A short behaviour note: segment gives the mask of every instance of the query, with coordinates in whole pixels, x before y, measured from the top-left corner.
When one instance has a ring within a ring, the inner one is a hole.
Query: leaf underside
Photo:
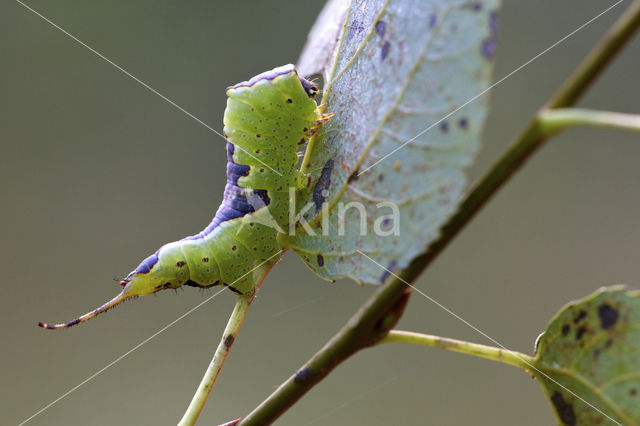
[[[349,277],[360,283],[381,284],[389,275],[389,271],[403,269],[436,238],[442,225],[455,209],[467,184],[465,169],[473,160],[478,150],[487,110],[488,97],[480,94],[489,86],[495,50],[499,1],[380,0],[376,1],[354,1],[349,5],[336,47],[337,53],[324,69],[326,84],[323,100],[334,117],[322,127],[307,150],[303,171],[310,175],[312,184],[298,196],[298,206],[315,203],[305,216],[312,225],[314,235],[298,227],[295,236],[282,236],[287,245],[298,253],[312,269],[322,277],[331,280]],[[382,202],[392,202],[399,207],[399,234],[390,234],[396,221],[382,217],[392,213],[391,208],[377,205]],[[360,203],[366,212],[366,230],[361,231],[361,212],[347,203]],[[331,208],[323,219],[321,203],[326,200]],[[377,218],[379,232],[373,229]]]

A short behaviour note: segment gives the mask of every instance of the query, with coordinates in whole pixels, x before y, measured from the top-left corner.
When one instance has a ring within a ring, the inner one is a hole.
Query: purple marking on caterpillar
[[[238,83],[232,86],[227,87],[226,91],[227,91],[243,87],[250,87],[260,81],[265,80],[273,80],[279,76],[288,74],[292,72],[297,74],[294,66],[290,64],[275,68],[271,70],[264,72],[253,77],[250,80]]]

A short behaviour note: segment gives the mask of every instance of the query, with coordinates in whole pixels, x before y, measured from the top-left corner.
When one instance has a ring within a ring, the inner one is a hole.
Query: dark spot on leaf
[[[497,45],[497,32],[499,20],[499,16],[498,12],[494,10],[490,13],[489,20],[489,27],[490,33],[488,37],[483,41],[482,46],[482,54],[488,59],[492,59],[495,54],[496,49]]]
[[[389,41],[385,41],[383,44],[381,51],[381,60],[384,61],[388,55],[390,50],[391,45]]]
[[[580,340],[582,336],[583,336],[586,331],[586,329],[585,327],[581,327],[576,330],[576,340]]]
[[[497,39],[494,37],[490,37],[486,39],[485,39],[482,44],[482,53],[485,58],[490,60],[494,58],[495,52],[497,48]]]
[[[327,197],[330,184],[331,173],[332,173],[334,163],[333,159],[329,159],[326,163],[316,184],[313,191],[313,200],[316,208],[316,212],[320,210],[323,204]]]
[[[384,180],[384,176],[383,174],[379,174],[378,177],[378,182],[382,182]]]
[[[578,323],[579,322],[587,317],[587,315],[586,311],[583,310],[582,309],[574,319],[574,323]]]
[[[375,30],[380,37],[383,37],[385,33],[386,27],[386,22],[379,20],[375,25]]]
[[[600,318],[601,327],[604,329],[609,329],[615,326],[618,318],[618,311],[609,305],[607,304],[602,304],[598,309],[599,318]]]
[[[311,376],[311,370],[308,366],[296,372],[295,376],[294,377],[294,382],[299,383],[303,382]]]
[[[325,266],[324,265],[324,259],[322,255],[323,254],[318,254],[317,257],[317,264],[321,267]]]
[[[605,349],[611,347],[613,343],[613,339],[611,338],[610,338],[605,342],[604,347]]]
[[[209,258],[207,257],[205,257],[201,260],[206,263],[207,262],[209,261]]]
[[[184,261],[178,261],[176,264],[177,267],[182,267],[186,265],[186,262]]]
[[[449,126],[447,122],[445,121],[444,121],[440,123],[440,129],[443,133],[447,133],[449,129]]]
[[[288,99],[285,101],[289,104],[291,104],[293,102],[292,99]]]
[[[233,335],[228,335],[225,339],[224,344],[227,348],[231,347],[234,342],[235,339]]]
[[[635,396],[637,393],[637,389],[635,388],[633,388],[629,390],[629,394],[632,396]]]
[[[499,23],[499,13],[497,10],[493,10],[490,14],[489,19],[489,26],[491,33],[495,34],[497,32]]]
[[[562,335],[566,337],[569,334],[570,330],[570,326],[567,324],[565,324],[562,328]]]
[[[482,3],[480,2],[471,2],[470,0],[470,2],[463,4],[462,7],[466,9],[470,9],[475,12],[478,12],[482,10]]]
[[[437,24],[438,18],[436,14],[431,14],[429,18],[429,28],[432,28]]]
[[[362,24],[358,20],[354,20],[351,25],[350,28],[348,36],[348,40],[350,41],[353,37],[356,34],[361,32],[364,28]]]
[[[566,425],[576,425],[576,418],[574,410],[572,405],[565,401],[561,393],[556,391],[551,398],[552,403],[557,413],[559,419]]]
[[[460,128],[464,129],[465,131],[468,127],[468,120],[466,117],[462,117],[459,121],[459,124]]]

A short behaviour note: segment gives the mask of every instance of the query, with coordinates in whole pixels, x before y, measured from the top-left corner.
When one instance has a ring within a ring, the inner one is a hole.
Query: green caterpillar
[[[329,120],[332,114],[324,114],[313,98],[319,91],[315,84],[299,77],[293,65],[285,65],[266,72],[226,89],[228,98],[224,118],[224,133],[227,140],[227,180],[223,201],[210,224],[198,234],[164,245],[153,254],[145,259],[121,282],[123,289],[115,298],[98,308],[67,323],[55,324],[38,323],[41,327],[49,329],[66,328],[87,320],[130,298],[150,294],[166,288],[177,288],[184,285],[205,288],[221,284],[238,294],[247,294],[254,290],[265,271],[276,263],[282,250],[277,240],[278,227],[287,228],[289,221],[289,188],[299,189],[309,184],[308,177],[295,168],[298,161],[297,148],[307,142],[321,124]]]

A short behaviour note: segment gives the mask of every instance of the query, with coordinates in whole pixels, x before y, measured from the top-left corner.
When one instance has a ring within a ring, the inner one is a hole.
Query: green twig
[[[496,192],[550,136],[542,132],[536,116],[515,141],[510,149],[506,152],[462,202],[457,212],[442,229],[440,238],[431,244],[426,252],[418,257],[394,280],[378,289],[338,333],[301,368],[281,385],[265,400],[239,423],[243,425],[265,425],[273,422],[316,384],[329,374],[334,368],[358,350],[370,346],[384,337],[380,325],[394,306],[406,302],[407,287],[403,280],[412,283],[422,272],[443,250]],[[547,109],[572,106],[585,92],[633,34],[640,24],[640,0],[635,0],[604,36],[547,105]]]
[[[640,1],[634,0],[620,17],[608,30],[592,49],[548,103],[546,108],[561,108],[574,105],[584,93],[586,88],[590,87],[595,80],[632,37],[640,25]]]
[[[528,371],[535,361],[531,356],[516,351],[508,350],[449,338],[406,331],[392,330],[378,343],[408,343],[440,348],[456,352],[480,357],[507,364],[515,366]]]
[[[179,426],[190,426],[195,424],[205,404],[236,337],[251,304],[254,298],[255,292],[250,296],[239,296],[235,306],[224,331],[223,336],[217,348],[213,358],[201,382],[179,424]]]
[[[629,114],[605,111],[600,111],[576,108],[561,108],[541,111],[538,116],[539,126],[545,134],[551,134],[568,127],[584,126],[589,127],[597,127],[611,129],[616,129],[640,132],[640,115],[636,114]]]

